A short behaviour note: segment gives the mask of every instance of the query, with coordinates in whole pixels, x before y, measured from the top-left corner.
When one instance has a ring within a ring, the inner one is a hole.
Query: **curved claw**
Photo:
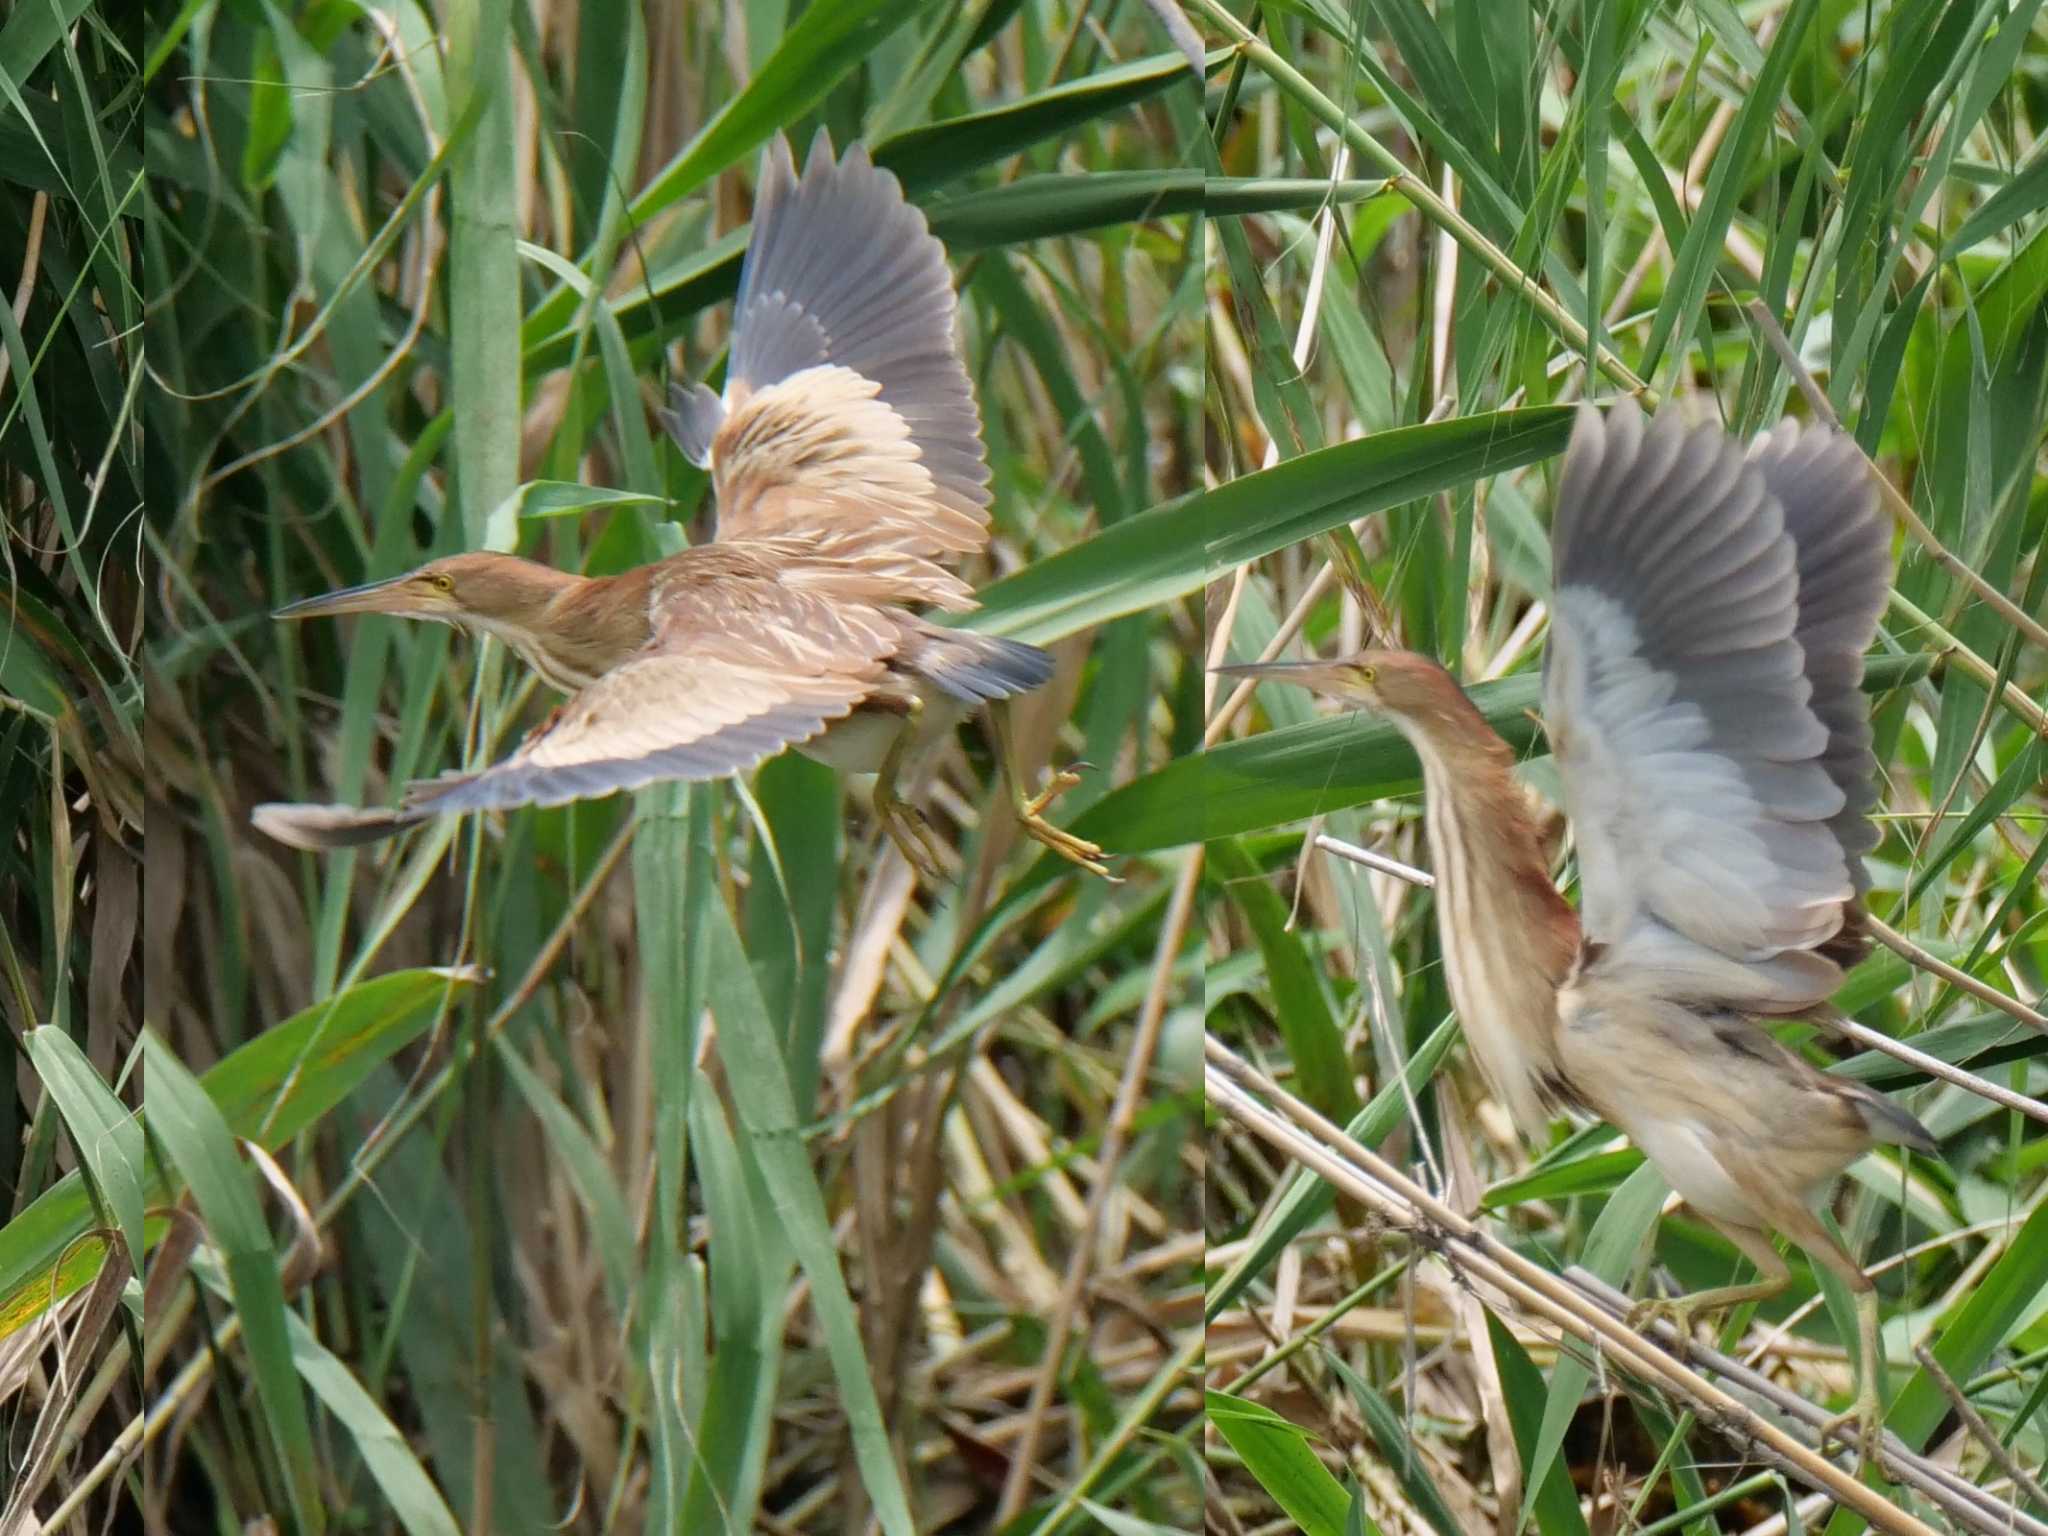
[[[1034,815],[1025,814],[1020,810],[1020,822],[1026,834],[1063,858],[1113,883],[1121,883],[1101,860],[1102,849],[1093,842],[1072,835]]]
[[[936,884],[946,878],[938,838],[928,821],[913,807],[891,794],[878,794],[875,807],[876,816],[883,830],[916,872]]]
[[[1101,858],[1102,850],[1099,845],[1054,826],[1044,818],[1043,812],[1058,796],[1082,781],[1078,769],[1089,765],[1082,763],[1052,773],[1045,788],[1035,795],[1026,797],[1020,793],[1016,803],[1016,812],[1023,832],[1061,857],[1105,879],[1118,883]]]
[[[1027,819],[1038,816],[1055,800],[1067,790],[1082,782],[1080,775],[1071,768],[1052,772],[1045,788],[1036,795],[1019,800],[1019,816]]]
[[[1692,1336],[1692,1323],[1698,1309],[1689,1297],[1673,1298],[1650,1298],[1636,1302],[1629,1310],[1625,1318],[1626,1325],[1633,1329],[1641,1330],[1660,1317],[1671,1324],[1681,1346],[1690,1343]]]

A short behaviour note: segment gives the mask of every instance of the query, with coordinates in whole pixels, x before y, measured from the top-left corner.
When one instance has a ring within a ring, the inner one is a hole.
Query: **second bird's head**
[[[1281,661],[1224,665],[1213,669],[1219,674],[1292,683],[1354,705],[1363,706],[1402,719],[1421,719],[1463,701],[1456,683],[1439,663],[1419,653],[1394,649],[1367,649],[1343,658],[1325,661]]]

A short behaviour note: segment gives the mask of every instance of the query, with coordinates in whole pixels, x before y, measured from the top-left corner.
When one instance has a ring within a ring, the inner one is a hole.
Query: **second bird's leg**
[[[1052,771],[1046,788],[1035,795],[1029,794],[1010,728],[1007,700],[994,700],[989,707],[990,720],[996,737],[1004,774],[1013,790],[1016,814],[1025,833],[1063,858],[1105,878],[1111,878],[1099,845],[1053,826],[1043,815],[1045,808],[1064,791],[1080,782],[1079,775],[1071,770]]]
[[[945,877],[937,836],[921,813],[897,794],[897,782],[909,747],[915,738],[922,709],[921,701],[912,700],[903,724],[889,746],[878,771],[874,793],[874,808],[877,820],[914,869],[936,883]]]
[[[1823,1424],[1819,1435],[1823,1452],[1830,1438],[1857,1448],[1860,1470],[1880,1467],[1879,1454],[1883,1437],[1884,1407],[1881,1384],[1885,1368],[1880,1329],[1879,1299],[1873,1282],[1852,1254],[1844,1248],[1827,1225],[1801,1204],[1773,1213],[1778,1229],[1843,1280],[1855,1297],[1860,1351],[1855,1370],[1856,1390],[1852,1406]]]
[[[1852,1407],[1826,1421],[1820,1429],[1821,1446],[1824,1453],[1830,1438],[1856,1447],[1861,1468],[1878,1467],[1883,1434],[1884,1407],[1879,1381],[1885,1365],[1880,1334],[1880,1308],[1875,1287],[1859,1267],[1852,1285],[1857,1315],[1860,1352],[1856,1373],[1857,1389]]]
[[[1656,1317],[1668,1318],[1677,1332],[1681,1345],[1689,1344],[1691,1323],[1696,1316],[1721,1311],[1746,1302],[1764,1299],[1781,1292],[1790,1280],[1790,1269],[1763,1231],[1735,1226],[1708,1217],[1704,1218],[1752,1260],[1760,1275],[1755,1281],[1704,1290],[1673,1298],[1653,1298],[1636,1303],[1628,1315],[1629,1326],[1638,1327]]]

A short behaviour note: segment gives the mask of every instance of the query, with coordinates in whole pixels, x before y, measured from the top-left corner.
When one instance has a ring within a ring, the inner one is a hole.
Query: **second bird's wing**
[[[957,303],[944,250],[893,175],[874,166],[859,143],[838,161],[821,133],[798,177],[787,144],[778,138],[766,153],[737,303],[726,395],[677,391],[665,419],[680,444],[713,471],[720,539],[792,539],[871,566],[881,584],[876,594],[956,608],[972,607],[971,590],[937,562],[981,549],[988,536],[989,477],[976,402],[956,338]]]
[[[1863,858],[1881,839],[1868,814],[1878,800],[1868,701],[1861,687],[1865,660],[1888,596],[1891,573],[1889,537],[1878,506],[1877,489],[1854,443],[1844,435],[1800,428],[1787,421],[1752,444],[1748,455],[1785,514],[1787,535],[1794,541],[1800,586],[1799,611],[1794,636],[1802,648],[1804,673],[1813,691],[1808,703],[1830,734],[1820,763],[1844,795],[1844,806],[1828,823],[1845,855],[1859,905],[1870,884]],[[1826,952],[1852,965],[1867,944],[1855,911]]]
[[[1688,429],[1671,416],[1648,422],[1626,402],[1605,417],[1582,408],[1567,458],[1553,532],[1554,608],[1545,665],[1545,710],[1577,842],[1586,938],[1613,951],[1607,963],[1654,970],[1668,992],[1790,1012],[1823,1000],[1840,981],[1839,966],[1815,951],[1835,937],[1861,885],[1851,867],[1867,845],[1867,734],[1859,735],[1861,653],[1874,626],[1868,553],[1860,546],[1876,538],[1880,603],[1884,546],[1870,513],[1869,483],[1859,457],[1830,447],[1824,435],[1789,433],[1762,440],[1753,458],[1714,427]]]

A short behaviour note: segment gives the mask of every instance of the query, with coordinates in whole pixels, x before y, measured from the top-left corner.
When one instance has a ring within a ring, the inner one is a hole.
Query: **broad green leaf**
[[[72,1039],[53,1025],[31,1029],[24,1038],[28,1056],[64,1118],[80,1157],[90,1169],[128,1248],[131,1273],[142,1274],[144,1183],[144,1147],[142,1127],[132,1111],[117,1098]]]
[[[1629,1271],[1655,1227],[1669,1187],[1656,1167],[1643,1163],[1602,1207],[1577,1261],[1582,1267],[1616,1288],[1625,1288]],[[1592,1376],[1592,1368],[1575,1355],[1560,1353],[1554,1365],[1541,1419],[1526,1458],[1527,1466],[1546,1469],[1553,1463]],[[1545,1484],[1535,1483],[1525,1487],[1517,1528],[1525,1524]]]
[[[1260,869],[1235,839],[1218,839],[1209,845],[1206,865],[1250,925],[1264,960],[1266,978],[1295,1073],[1297,1092],[1320,1112],[1340,1125],[1350,1120],[1360,1109],[1338,1022],[1330,1010],[1316,967],[1299,935],[1289,930],[1287,909]]]
[[[211,1245],[220,1255],[242,1327],[243,1344],[276,1456],[301,1529],[317,1533],[326,1525],[308,1413],[285,1322],[285,1300],[279,1261],[258,1194],[219,1105],[151,1029],[143,1034],[152,1134],[191,1193]]]
[[[1463,1536],[1458,1523],[1417,1448],[1415,1441],[1383,1395],[1354,1370],[1339,1352],[1325,1350],[1325,1359],[1343,1380],[1378,1445],[1382,1461],[1397,1477],[1407,1498],[1442,1536]]]
[[[520,486],[517,492],[517,515],[526,518],[547,518],[565,516],[599,508],[626,506],[666,506],[665,498],[650,494],[555,481],[531,481]]]
[[[407,1536],[461,1536],[455,1518],[403,1433],[344,1361],[329,1350],[296,1311],[286,1310],[285,1319],[295,1370],[328,1412],[347,1433],[366,1470],[378,1486]]]
[[[711,176],[731,166],[810,109],[847,74],[862,63],[882,40],[925,6],[885,0],[846,0],[838,4],[810,7],[781,37],[770,55],[739,96],[726,103],[669,165],[660,171],[633,201],[631,212],[636,222],[688,195]]]
[[[905,131],[874,146],[875,163],[895,172],[912,196],[956,179],[981,166],[1013,156],[1081,124],[1111,116],[1187,78],[1178,55],[1166,54],[1112,68],[993,109]],[[731,297],[736,292],[748,228],[727,231],[706,247],[657,270],[611,304],[620,328],[636,345],[652,326],[665,338],[677,333],[697,311]],[[524,324],[525,368],[530,377],[562,365],[570,354],[575,297],[566,287],[536,307]],[[636,220],[646,212],[636,201]]]
[[[1326,1469],[1310,1445],[1307,1433],[1265,1406],[1225,1392],[1205,1391],[1206,1418],[1240,1457],[1248,1471],[1306,1536],[1343,1536],[1350,1501],[1342,1486]]]
[[[745,1137],[786,1240],[808,1278],[862,1476],[884,1530],[895,1536],[910,1536],[913,1524],[868,1366],[860,1324],[846,1286],[824,1201],[800,1132],[778,1029],[768,1016],[728,909],[715,898],[703,906],[701,918],[707,932],[708,1000],[719,1029],[718,1046]]]
[[[368,1073],[431,1025],[457,991],[474,983],[473,972],[413,969],[358,984],[266,1031],[211,1067],[200,1080],[233,1135],[276,1148],[311,1126],[357,1087]],[[74,1172],[49,1187],[0,1231],[0,1338],[6,1337],[85,1284],[96,1268],[101,1251],[95,1243],[80,1241],[93,1225],[92,1208],[81,1178]],[[151,1168],[146,1200],[160,1200],[165,1192],[161,1169]],[[152,1222],[144,1234],[152,1241],[161,1224]]]
[[[1528,1503],[1543,1536],[1586,1536],[1588,1528],[1573,1485],[1569,1461],[1559,1454],[1543,1465],[1531,1460],[1540,1425],[1537,1406],[1545,1397],[1542,1376],[1514,1336],[1492,1311],[1485,1313],[1489,1346],[1494,1356],[1511,1429],[1523,1461],[1524,1486],[1534,1486],[1535,1494]]]
[[[1356,710],[1223,743],[1205,752],[1173,759],[1154,773],[1118,787],[1075,821],[1073,830],[1118,854],[1138,853],[1290,824],[1323,813],[1420,791],[1420,764],[1399,731],[1385,718]],[[1526,764],[1545,762],[1543,737],[1533,713],[1541,707],[1541,678],[1531,671],[1476,685],[1466,690],[1481,714]],[[1929,657],[1875,658],[1866,669],[1865,688],[1875,693],[1926,671]]]
[[[1367,516],[1461,484],[1514,469],[1563,450],[1573,413],[1565,408],[1540,408],[1467,417],[1393,430],[1306,454],[1131,518],[989,587],[968,626],[1043,644],[1127,613],[1158,606],[1194,591],[1227,569]]]

